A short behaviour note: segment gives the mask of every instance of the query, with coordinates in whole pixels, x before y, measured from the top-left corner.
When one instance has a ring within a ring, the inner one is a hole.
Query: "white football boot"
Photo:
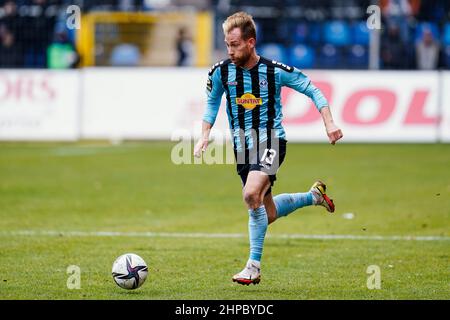
[[[234,275],[232,279],[233,282],[236,282],[243,285],[249,285],[253,283],[255,285],[259,283],[260,281],[261,274],[260,270],[260,266],[258,266],[250,261],[248,261],[245,268],[239,273]]]

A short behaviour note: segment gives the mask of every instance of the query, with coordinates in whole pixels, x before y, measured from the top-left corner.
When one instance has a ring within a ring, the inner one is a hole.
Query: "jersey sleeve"
[[[328,102],[321,91],[316,87],[306,75],[296,68],[291,72],[281,70],[281,85],[289,87],[307,96],[312,99],[317,109],[320,111],[321,108],[328,106]]]
[[[206,85],[207,104],[205,112],[203,116],[203,120],[213,125],[214,124],[220,107],[221,101],[222,96],[224,92],[224,89],[220,77],[220,68],[216,68],[213,72],[208,74],[207,87]]]

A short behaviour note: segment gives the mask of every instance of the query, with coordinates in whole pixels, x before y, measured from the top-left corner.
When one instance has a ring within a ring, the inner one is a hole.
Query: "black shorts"
[[[242,185],[245,186],[249,172],[252,171],[261,171],[268,174],[271,185],[266,194],[269,194],[276,178],[276,173],[283,162],[286,154],[286,149],[287,141],[284,139],[271,139],[271,141],[266,141],[259,144],[257,148],[253,148],[244,152],[235,152],[235,157],[237,164],[237,172],[240,176],[242,181]]]

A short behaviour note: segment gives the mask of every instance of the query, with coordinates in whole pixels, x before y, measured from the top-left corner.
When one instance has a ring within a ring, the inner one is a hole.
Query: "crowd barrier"
[[[0,140],[15,141],[75,141],[81,139],[106,139],[115,140],[196,138],[200,132],[202,115],[205,108],[207,69],[195,68],[85,68],[80,70],[60,71],[38,70],[0,70]],[[304,71],[323,92],[329,101],[335,121],[342,128],[345,137],[342,142],[450,142],[450,72],[427,71],[329,71],[307,70]],[[294,142],[328,142],[320,115],[307,97],[287,88],[283,88],[282,95],[284,122],[288,140]],[[228,136],[228,124],[225,112],[225,97],[214,130]]]

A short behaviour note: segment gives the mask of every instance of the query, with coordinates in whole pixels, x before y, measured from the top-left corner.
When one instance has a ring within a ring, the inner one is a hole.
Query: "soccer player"
[[[307,193],[282,194],[272,197],[271,189],[276,179],[276,174],[286,155],[286,145],[285,132],[282,125],[282,107],[280,101],[281,86],[286,86],[306,95],[312,99],[321,114],[330,143],[334,145],[343,135],[340,129],[335,125],[326,99],[319,89],[315,87],[308,77],[296,68],[259,56],[256,51],[256,26],[251,16],[243,12],[238,12],[228,17],[223,24],[223,28],[229,59],[215,64],[209,71],[207,85],[207,106],[203,117],[202,136],[194,148],[194,156],[199,157],[208,146],[210,131],[216,119],[223,94],[226,93],[226,109],[232,136],[237,167],[237,171],[241,178],[243,187],[243,198],[248,208],[249,218],[248,224],[250,247],[250,255],[244,270],[233,276],[232,281],[242,284],[256,284],[260,282],[261,259],[266,231],[269,224],[280,218],[288,215],[299,208],[312,205],[324,206],[328,212],[334,212],[335,208],[333,201],[326,195],[326,185],[320,181],[316,181]]]

